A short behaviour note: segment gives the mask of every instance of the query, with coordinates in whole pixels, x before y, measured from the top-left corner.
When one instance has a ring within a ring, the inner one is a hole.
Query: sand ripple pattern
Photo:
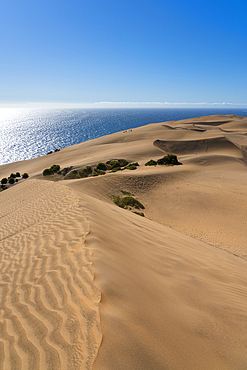
[[[79,201],[71,190],[61,185],[43,181],[29,180],[0,194],[1,205],[0,218],[0,369],[23,369],[27,370],[64,369],[91,369],[101,341],[101,332],[99,319],[98,304],[100,300],[100,293],[93,283],[94,277],[90,252],[85,245],[86,238],[91,229]]]

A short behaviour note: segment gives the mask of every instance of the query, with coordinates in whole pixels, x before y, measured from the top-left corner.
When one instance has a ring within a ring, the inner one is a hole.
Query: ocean
[[[240,116],[247,116],[247,109],[212,108],[160,108],[102,109],[46,109],[10,108],[0,108],[0,165],[33,158],[44,155],[51,151],[83,142],[108,134],[153,123],[190,118],[207,115],[220,114],[232,114]]]

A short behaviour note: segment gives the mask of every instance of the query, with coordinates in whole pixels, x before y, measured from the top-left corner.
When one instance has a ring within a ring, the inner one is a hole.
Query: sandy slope
[[[90,230],[88,221],[78,199],[66,187],[58,186],[54,183],[35,180],[30,180],[1,193],[1,205],[0,252],[1,258],[0,283],[0,369],[90,369],[101,341],[101,330],[99,324],[98,303],[100,299],[100,293],[93,283],[93,272],[91,266],[91,253],[85,245],[86,238]]]
[[[0,369],[147,369],[247,369],[247,267],[246,252],[247,229],[245,225],[247,202],[246,148],[247,118],[231,116],[211,116],[184,121],[160,123],[118,133],[67,148],[51,155],[0,167],[0,178],[17,171],[30,173],[30,178],[0,193]],[[125,158],[130,161],[139,161],[140,167],[135,171],[125,171],[98,177],[54,183],[40,180],[43,169],[54,164],[79,168],[114,158]],[[145,219],[112,204],[111,195],[121,195],[121,190],[131,191],[145,206]],[[166,152],[177,154],[182,165],[174,167],[145,167],[144,163],[151,158],[160,158]]]

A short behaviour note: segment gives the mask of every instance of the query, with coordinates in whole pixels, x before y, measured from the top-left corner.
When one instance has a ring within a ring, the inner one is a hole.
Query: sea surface
[[[155,108],[107,109],[46,109],[10,108],[0,108],[0,165],[33,158],[44,155],[51,151],[83,142],[108,134],[153,123],[190,118],[207,115],[220,114],[234,114],[240,116],[247,116],[247,109],[234,109],[226,108],[222,109],[218,108],[213,109],[209,108]]]

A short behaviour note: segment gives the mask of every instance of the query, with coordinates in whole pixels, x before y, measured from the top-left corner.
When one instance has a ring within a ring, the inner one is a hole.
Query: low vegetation
[[[105,162],[100,162],[97,164],[80,169],[73,169],[73,166],[67,167],[60,169],[60,165],[54,165],[48,168],[43,171],[43,176],[52,179],[56,180],[63,179],[77,179],[91,177],[95,177],[109,173],[114,173],[119,171],[130,170],[136,170],[139,165],[139,162],[129,162],[125,159],[112,159]],[[147,162],[144,166],[169,165],[178,165],[179,163],[175,155],[168,154],[161,158],[156,161],[152,159]]]
[[[43,172],[43,176],[47,176],[52,175],[55,173],[56,173],[60,170],[60,166],[58,165],[53,165],[49,168],[44,170]]]
[[[168,154],[167,155],[161,158],[156,161],[152,159],[145,163],[145,166],[149,166],[164,165],[172,166],[175,165],[179,165],[179,163],[176,155]]]
[[[146,217],[145,216],[143,212],[134,211],[132,212],[142,217]]]
[[[17,173],[11,173],[8,178],[5,177],[1,179],[0,191],[6,190],[7,189],[12,185],[18,182],[19,180],[18,178],[26,179],[30,176],[26,173],[24,173],[21,177],[20,172],[15,172]]]
[[[125,159],[113,159],[106,162],[99,162],[98,164],[91,166],[87,166],[82,169],[73,169],[73,166],[68,167],[61,169],[59,165],[54,165],[48,168],[43,171],[43,176],[45,177],[49,176],[49,179],[54,179],[64,178],[65,180],[70,179],[76,179],[90,177],[94,177],[105,174],[108,172],[113,172],[122,171],[126,169],[132,170],[136,169],[140,165],[136,162],[134,163],[130,163]]]
[[[116,196],[113,195],[112,198],[114,203],[118,206],[125,209],[144,209],[144,205],[139,201],[132,196],[130,195],[125,195],[124,197]],[[123,191],[121,191],[123,195],[124,194],[131,194],[131,193]],[[143,215],[144,217],[144,214]]]

